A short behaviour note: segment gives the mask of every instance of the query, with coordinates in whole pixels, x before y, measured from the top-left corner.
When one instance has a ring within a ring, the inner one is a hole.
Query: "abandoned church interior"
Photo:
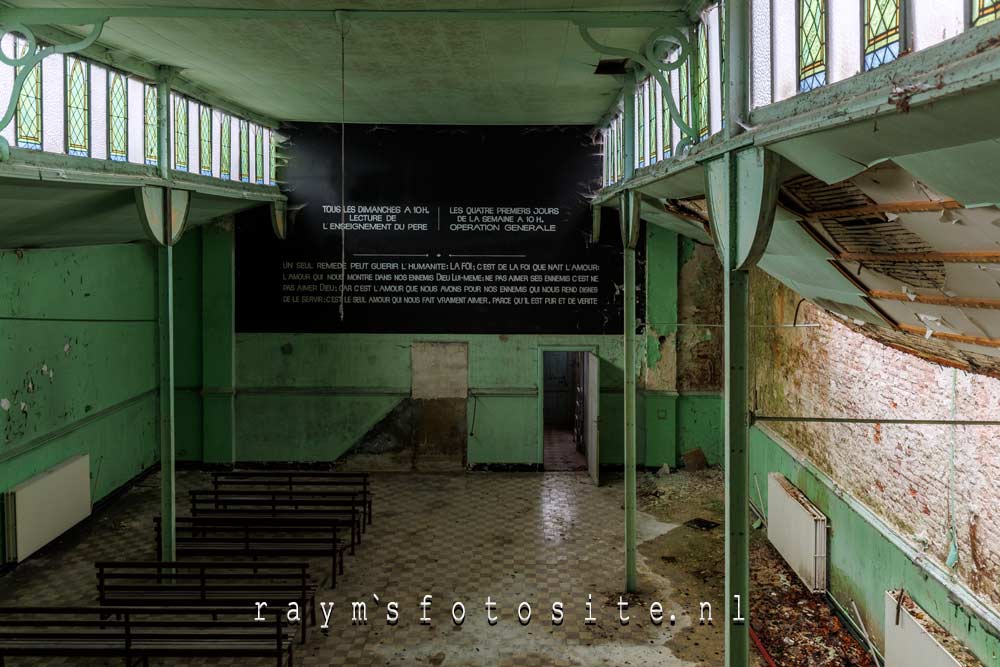
[[[398,666],[1000,667],[1000,0],[342,0],[0,0],[0,667],[51,665]]]

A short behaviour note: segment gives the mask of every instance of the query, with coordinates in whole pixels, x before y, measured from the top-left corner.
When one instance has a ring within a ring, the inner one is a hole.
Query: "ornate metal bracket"
[[[15,68],[16,74],[5,112],[0,118],[0,131],[7,127],[13,120],[16,113],[17,103],[24,84],[34,67],[49,55],[77,53],[93,45],[100,36],[108,19],[105,17],[94,23],[89,34],[77,43],[39,47],[34,34],[28,26],[18,22],[10,22],[0,25],[0,37],[10,34],[18,34],[26,40],[27,47],[23,55],[14,54],[11,58],[0,49],[0,61]],[[0,161],[7,161],[10,157],[10,144],[4,137],[0,136]]]
[[[674,27],[665,27],[655,30],[647,41],[642,53],[625,48],[609,46],[599,42],[589,33],[589,28],[583,25],[578,26],[581,37],[591,48],[602,54],[625,57],[638,63],[649,72],[660,85],[662,91],[672,91],[664,74],[679,68],[690,58],[692,51],[690,42],[686,34]],[[678,126],[682,136],[677,148],[678,152],[685,150],[697,142],[698,135],[695,129],[683,120],[683,116],[678,111],[673,94],[664,94],[664,99],[669,109],[672,122]],[[657,44],[665,41],[678,46],[677,56],[674,60],[664,62],[657,57],[656,52]]]

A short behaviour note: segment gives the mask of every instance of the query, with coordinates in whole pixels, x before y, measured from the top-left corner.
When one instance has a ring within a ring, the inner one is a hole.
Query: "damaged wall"
[[[7,489],[79,453],[90,453],[92,498],[96,501],[150,467],[158,458],[157,440],[155,250],[148,245],[117,245],[69,249],[0,251],[0,402],[0,490]]]
[[[775,442],[782,439],[903,538],[917,551],[946,569],[954,525],[958,558],[953,574],[993,610],[1000,610],[1000,491],[995,483],[1000,476],[1000,429],[993,427],[957,427],[924,425],[769,423],[755,430],[752,452],[753,473],[762,481],[769,470],[781,470],[826,512],[841,502]],[[759,270],[754,272],[751,283],[753,400],[757,414],[773,415],[992,420],[1000,411],[1000,380],[934,364],[887,346],[844,325]],[[924,580],[911,562],[854,513],[840,509],[834,513],[830,552],[831,592],[844,602],[857,599],[875,636],[882,637],[883,591],[901,585],[900,577],[914,587],[907,591],[937,619],[984,659],[998,650],[998,641],[952,605],[944,588]],[[806,328],[774,327],[795,321],[820,325]],[[860,572],[857,563],[885,564]]]
[[[646,465],[652,467],[660,460],[676,468],[680,456],[694,449],[702,449],[711,465],[722,463],[722,341],[722,269],[713,247],[704,245],[670,231],[649,224],[647,231],[647,252],[656,259],[647,266],[647,310],[646,351],[641,385],[644,401],[646,436],[648,443]]]

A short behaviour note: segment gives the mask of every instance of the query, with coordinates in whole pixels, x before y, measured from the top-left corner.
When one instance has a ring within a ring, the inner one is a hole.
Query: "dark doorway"
[[[545,351],[543,355],[543,388],[544,392],[543,415],[544,438],[543,443],[543,462],[545,471],[575,471],[587,469],[585,442],[585,418],[586,404],[585,397],[583,353],[571,351]]]

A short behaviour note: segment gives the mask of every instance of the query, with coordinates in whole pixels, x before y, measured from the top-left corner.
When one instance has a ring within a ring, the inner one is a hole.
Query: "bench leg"
[[[367,505],[367,521],[368,525],[372,525],[372,499],[369,497]]]

